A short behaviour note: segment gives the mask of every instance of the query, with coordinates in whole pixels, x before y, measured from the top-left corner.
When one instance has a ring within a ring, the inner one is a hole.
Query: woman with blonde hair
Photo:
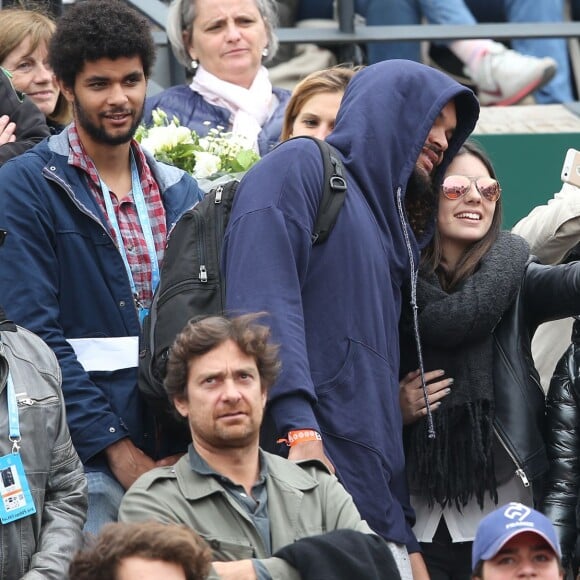
[[[355,73],[358,69],[337,66],[311,73],[296,85],[286,108],[281,136],[282,141],[295,136],[311,135],[323,139],[333,130],[336,117],[345,89]]]
[[[61,93],[55,78],[48,64],[48,46],[55,29],[55,23],[50,17],[38,11],[14,8],[0,10],[0,66],[10,73],[14,87],[19,91],[27,95],[44,114],[52,133],[58,133],[71,119],[70,107]]]

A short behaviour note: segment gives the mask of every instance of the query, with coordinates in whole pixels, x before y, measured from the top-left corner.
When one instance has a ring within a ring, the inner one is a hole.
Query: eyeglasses
[[[442,184],[441,190],[444,196],[451,200],[456,200],[461,198],[466,195],[474,183],[478,193],[491,202],[495,202],[500,198],[501,192],[501,188],[497,180],[490,177],[470,177],[462,175],[450,175],[445,178]]]

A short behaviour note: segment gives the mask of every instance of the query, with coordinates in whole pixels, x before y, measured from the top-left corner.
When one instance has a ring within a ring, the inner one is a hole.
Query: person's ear
[[[187,418],[189,413],[188,399],[184,398],[179,398],[177,397],[173,399],[173,403],[177,411],[182,417]]]
[[[66,85],[64,83],[62,80],[58,79],[57,81],[61,92],[64,96],[67,101],[72,104],[74,101],[75,97],[73,88]]]
[[[191,33],[187,30],[182,33],[183,45],[185,50],[192,60],[197,61],[197,57],[196,52],[192,45],[191,38]]]

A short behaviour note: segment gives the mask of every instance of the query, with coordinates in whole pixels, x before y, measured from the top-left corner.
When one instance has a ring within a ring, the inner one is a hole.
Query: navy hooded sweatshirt
[[[346,170],[347,197],[327,242],[312,247],[311,236],[322,192],[323,166],[317,145],[306,139],[291,140],[277,147],[248,172],[240,184],[225,237],[222,265],[226,281],[226,300],[229,313],[267,311],[275,342],[281,346],[282,372],[269,395],[265,421],[274,426],[276,436],[285,437],[290,429],[314,428],[322,434],[325,451],[337,469],[337,476],[352,495],[363,517],[375,531],[388,540],[416,548],[411,528],[414,519],[406,484],[399,398],[399,348],[398,325],[401,308],[401,286],[410,283],[411,258],[416,265],[421,249],[429,242],[434,224],[430,224],[428,234],[418,241],[407,225],[402,202],[406,185],[435,119],[450,100],[455,100],[458,123],[443,162],[435,174],[436,181],[476,124],[479,108],[473,93],[440,72],[414,62],[393,60],[372,65],[356,74],[346,90],[329,142],[339,151]],[[271,449],[274,438],[261,444]]]

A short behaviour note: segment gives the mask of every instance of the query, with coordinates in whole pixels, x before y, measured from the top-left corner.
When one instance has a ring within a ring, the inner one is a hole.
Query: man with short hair
[[[561,552],[556,532],[550,520],[538,511],[517,502],[512,502],[495,510],[482,519],[478,527],[472,549],[472,578],[480,580],[508,580],[518,578],[536,578],[546,580],[562,580],[564,576],[561,560]]]
[[[226,305],[229,312],[268,311],[275,341],[281,345],[282,372],[269,398],[261,446],[287,454],[290,459],[318,458],[333,467],[371,529],[399,546],[401,558],[407,559],[406,544],[414,553],[419,550],[411,529],[414,516],[410,507],[405,472],[399,392],[399,322],[403,287],[415,282],[420,253],[432,238],[438,189],[445,169],[476,124],[479,108],[473,93],[435,69],[407,61],[388,61],[369,66],[356,74],[345,91],[333,131],[327,138],[342,160],[347,188],[346,198],[327,241],[313,246],[312,232],[322,193],[323,168],[317,146],[304,138],[284,142],[247,173],[239,186],[224,241],[222,263],[226,286]],[[276,442],[285,442],[285,448],[276,447]],[[420,566],[419,554],[412,559]]]
[[[140,321],[147,312],[163,258],[168,231],[182,213],[202,197],[194,179],[182,171],[156,162],[132,139],[142,115],[147,83],[155,57],[155,47],[148,21],[121,1],[90,0],[74,4],[59,21],[50,45],[49,60],[64,95],[73,106],[74,120],[66,129],[0,168],[0,226],[11,231],[0,267],[0,296],[15,321],[39,334],[56,353],[63,372],[63,389],[72,439],[87,472],[89,491],[89,511],[86,529],[96,534],[103,523],[115,520],[122,495],[138,476],[157,465],[155,460],[169,455],[136,386]]]
[[[151,521],[187,524],[203,537],[213,550],[213,569],[221,578],[234,580],[284,578],[289,580],[315,578],[395,579],[398,574],[392,555],[384,541],[373,533],[361,518],[351,498],[337,480],[317,461],[299,465],[259,449],[259,434],[267,393],[279,371],[278,348],[269,342],[269,328],[256,323],[254,314],[235,318],[211,317],[197,322],[190,321],[176,340],[170,352],[165,385],[178,413],[188,420],[192,438],[188,453],[173,467],[158,468],[142,476],[125,494],[119,515],[121,521]],[[316,571],[313,577],[309,575],[308,565]]]
[[[165,525],[158,522],[130,523],[115,522],[105,525],[98,537],[75,555],[69,570],[70,579],[78,580],[206,580],[210,568],[211,552],[207,544],[191,529],[182,525]]]

